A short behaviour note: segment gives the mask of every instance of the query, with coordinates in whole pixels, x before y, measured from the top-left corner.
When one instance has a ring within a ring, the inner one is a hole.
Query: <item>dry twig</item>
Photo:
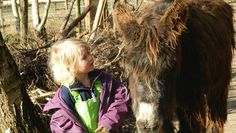
[[[86,15],[91,9],[92,6],[90,5],[88,6],[87,6],[83,12],[82,11],[81,15],[76,18],[71,22],[67,28],[66,28],[56,36],[56,40],[61,40],[67,38],[67,36],[72,29],[76,26],[78,25],[78,24]]]
[[[71,12],[73,8],[74,4],[76,0],[73,0],[71,4],[71,6],[68,14],[65,18],[65,21],[63,25],[62,26],[60,31],[61,31],[62,33],[65,28],[68,22],[71,15]]]

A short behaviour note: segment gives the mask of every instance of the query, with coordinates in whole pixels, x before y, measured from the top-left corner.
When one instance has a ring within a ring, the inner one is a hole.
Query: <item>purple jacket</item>
[[[98,122],[111,132],[115,129],[116,129],[120,128],[124,121],[127,117],[128,113],[128,106],[130,99],[130,97],[127,88],[117,81],[113,79],[111,75],[101,71],[98,72],[100,72],[99,77],[102,86],[101,89],[100,99],[101,103],[100,104],[99,117]],[[50,126],[52,133],[83,133],[88,132],[81,123],[76,115],[76,113],[65,103],[61,97],[61,89],[59,88],[56,93],[52,100],[47,103],[44,108],[43,111],[48,111],[52,110],[55,111],[52,115],[51,117]]]

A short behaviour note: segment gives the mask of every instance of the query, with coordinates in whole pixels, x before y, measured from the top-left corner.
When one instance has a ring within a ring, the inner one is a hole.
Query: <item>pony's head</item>
[[[174,63],[176,59],[175,55],[176,49],[178,45],[178,40],[186,29],[185,24],[187,20],[188,16],[188,8],[184,0],[177,0],[171,4],[170,2],[158,1],[145,6],[136,14],[128,7],[119,3],[116,4],[113,13],[113,18],[116,29],[123,37],[125,48],[126,53],[125,66],[129,76],[129,87],[131,91],[131,95],[133,99],[133,109],[135,114],[138,127],[145,126],[142,128],[150,129],[150,131],[157,129],[161,123],[158,123],[159,116],[158,115],[159,110],[158,107],[160,98],[161,99],[163,90],[161,89],[164,81],[161,80],[163,76],[169,76],[165,75],[166,71],[171,71],[171,70],[175,64]]]

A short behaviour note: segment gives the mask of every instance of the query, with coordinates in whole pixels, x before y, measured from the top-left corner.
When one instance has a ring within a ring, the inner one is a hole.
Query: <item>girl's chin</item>
[[[94,70],[94,67],[91,67],[90,72]]]

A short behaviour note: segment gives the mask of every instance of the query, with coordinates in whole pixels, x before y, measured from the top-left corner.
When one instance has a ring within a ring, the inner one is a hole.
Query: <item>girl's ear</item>
[[[170,6],[160,20],[161,25],[163,25],[169,33],[171,33],[174,38],[176,38],[180,35],[181,35],[184,30],[185,32],[186,27],[185,27],[187,19],[188,19],[189,7],[187,0],[175,0]]]
[[[126,41],[131,42],[137,41],[139,39],[141,28],[136,19],[134,16],[134,15],[129,7],[121,4],[117,2],[112,13],[113,17],[113,20],[115,28],[118,32],[119,33],[124,37]]]

